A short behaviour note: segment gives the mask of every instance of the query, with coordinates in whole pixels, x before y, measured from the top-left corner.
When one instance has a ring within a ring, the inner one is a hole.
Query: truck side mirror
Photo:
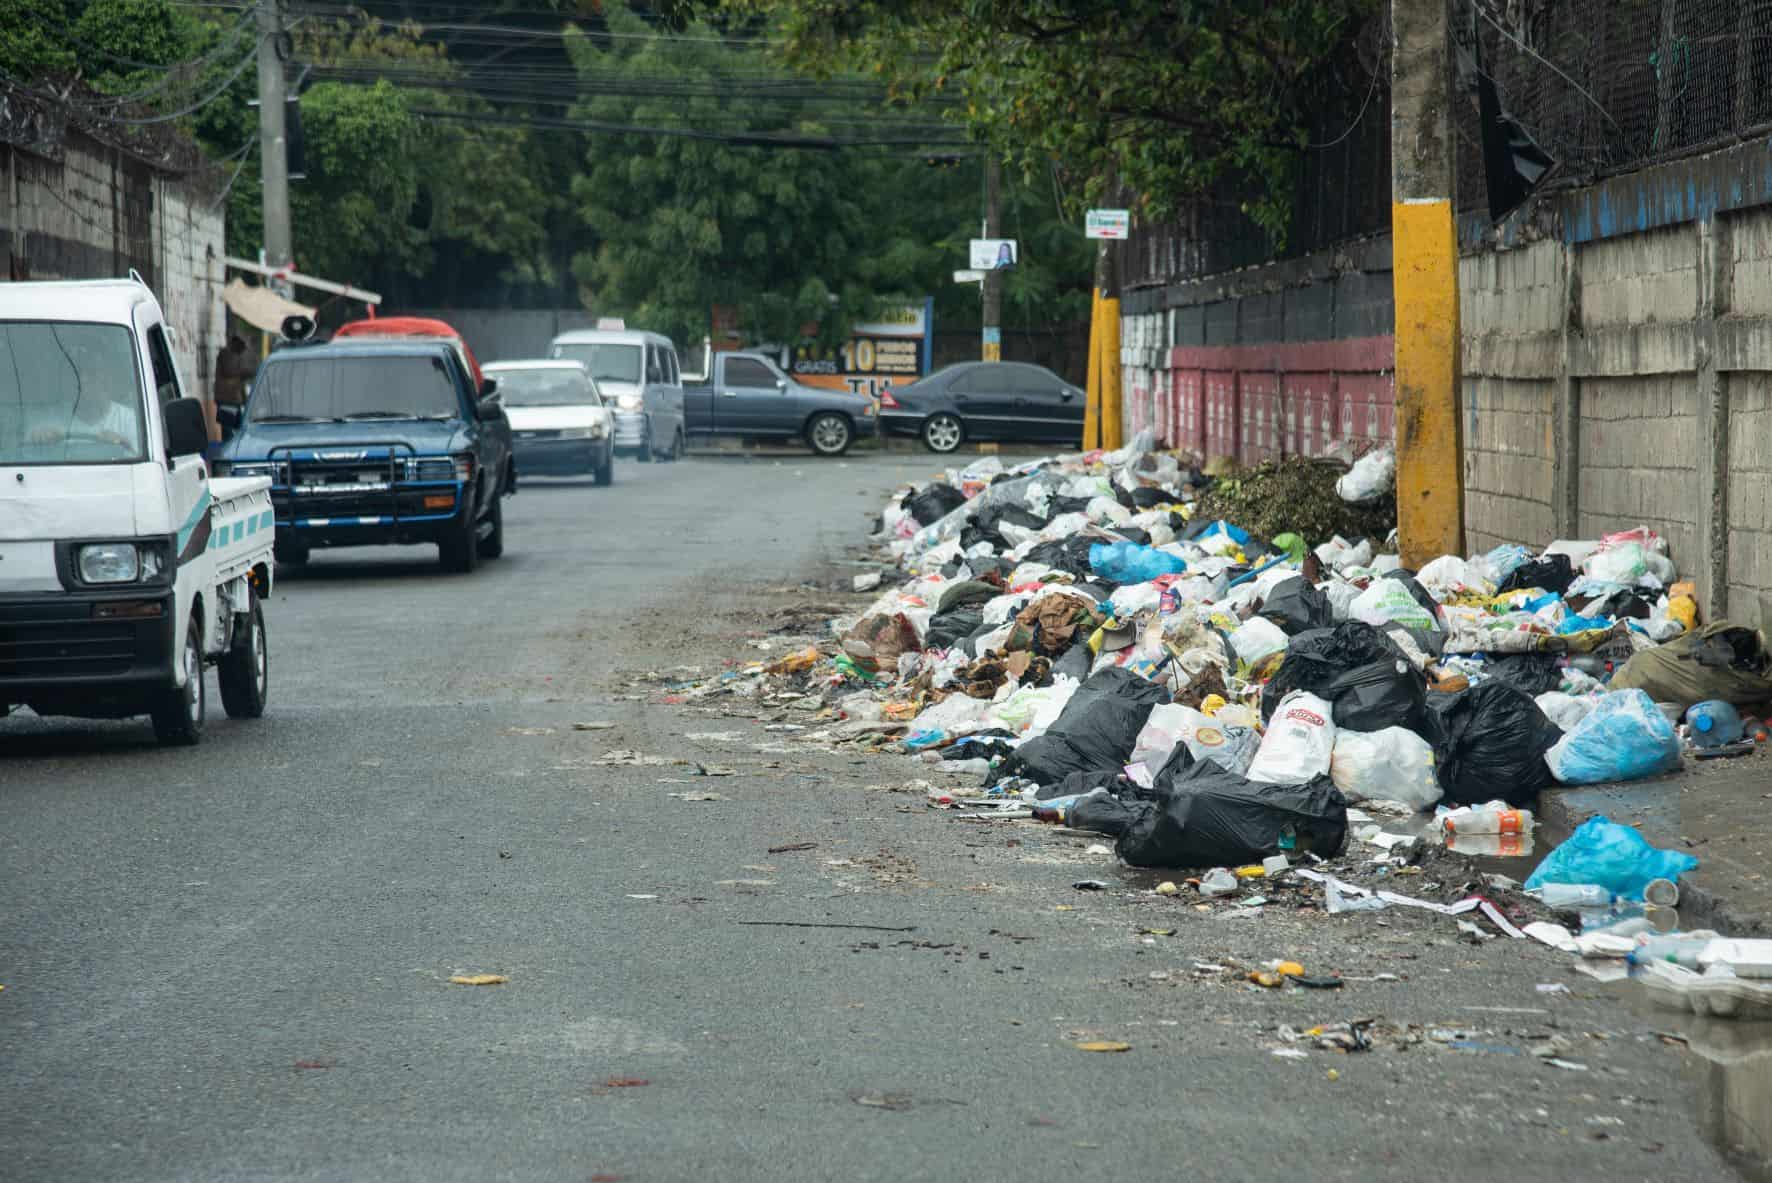
[[[484,377],[480,384],[478,394],[481,399],[488,399],[498,391],[498,381],[496,377]]]
[[[162,414],[166,434],[167,454],[173,458],[189,455],[200,455],[205,452],[209,441],[207,419],[201,400],[187,397],[174,400],[164,404]]]
[[[786,391],[788,387],[788,380],[785,378],[777,378],[774,384],[777,391]]]

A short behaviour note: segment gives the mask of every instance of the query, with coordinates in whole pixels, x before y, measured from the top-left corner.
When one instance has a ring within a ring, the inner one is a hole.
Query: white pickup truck
[[[174,365],[169,330],[154,294],[134,275],[127,281],[0,283],[0,718],[22,705],[41,715],[120,718],[147,713],[162,744],[195,744],[202,736],[206,710],[204,668],[217,665],[224,709],[232,717],[257,718],[265,709],[269,668],[262,603],[271,589],[274,522],[267,478],[211,479],[204,456],[209,437],[203,403],[186,390]]]

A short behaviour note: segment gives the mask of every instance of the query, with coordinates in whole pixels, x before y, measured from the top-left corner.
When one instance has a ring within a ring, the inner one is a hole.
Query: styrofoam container
[[[1727,965],[1737,977],[1751,979],[1772,979],[1772,939],[1720,939],[1711,943],[1699,956],[1700,965],[1705,968],[1718,964]]]
[[[1744,979],[1723,973],[1700,973],[1670,962],[1649,962],[1639,969],[1637,977],[1650,1001],[1660,1007],[1713,1017],[1752,1020],[1772,1019],[1772,984]]]

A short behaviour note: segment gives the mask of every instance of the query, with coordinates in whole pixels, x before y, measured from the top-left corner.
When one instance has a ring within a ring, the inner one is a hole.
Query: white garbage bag
[[[1393,448],[1387,445],[1368,453],[1357,460],[1348,472],[1338,479],[1336,487],[1337,495],[1345,502],[1362,503],[1374,500],[1394,488],[1396,471],[1396,456]]]
[[[1437,780],[1432,746],[1416,733],[1400,726],[1374,732],[1336,731],[1330,769],[1332,780],[1351,803],[1367,800],[1390,800],[1403,802],[1418,811],[1430,809],[1441,799],[1441,789]]]
[[[1275,711],[1266,733],[1246,775],[1251,780],[1283,784],[1302,784],[1329,773],[1337,730],[1332,720],[1332,706],[1327,701],[1306,691],[1295,691],[1284,698]]]

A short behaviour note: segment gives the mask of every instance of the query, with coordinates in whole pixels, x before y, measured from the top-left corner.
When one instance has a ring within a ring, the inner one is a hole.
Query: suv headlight
[[[626,411],[640,411],[643,407],[643,397],[638,394],[625,394],[618,396],[616,401],[619,408]]]
[[[573,440],[593,438],[597,434],[596,429],[590,426],[572,427],[560,429],[558,438],[564,440]]]
[[[166,558],[160,546],[128,542],[84,544],[78,548],[75,560],[76,570],[81,582],[97,585],[109,585],[150,581],[160,578],[166,571]]]

